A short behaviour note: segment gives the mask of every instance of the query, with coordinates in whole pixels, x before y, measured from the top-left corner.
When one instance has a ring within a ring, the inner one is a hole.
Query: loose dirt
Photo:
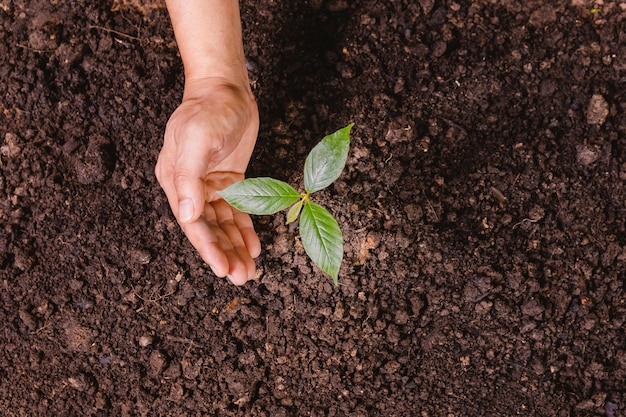
[[[182,69],[167,13],[161,5],[119,1],[96,2],[17,0],[0,4],[0,240],[0,413],[6,416],[626,416],[626,95],[626,7],[619,1],[314,0],[293,2],[258,1],[242,3],[245,45],[263,123],[248,175],[270,175],[298,185],[304,157],[320,137],[352,122],[356,123],[348,165],[339,181],[318,196],[344,229],[346,254],[337,287],[307,259],[293,227],[285,227],[282,215],[254,218],[264,249],[258,261],[259,280],[238,289],[213,275],[183,236],[152,173],[166,121],[182,97]]]

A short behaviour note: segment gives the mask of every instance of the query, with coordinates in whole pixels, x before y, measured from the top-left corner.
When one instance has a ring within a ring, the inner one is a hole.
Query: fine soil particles
[[[183,235],[153,174],[166,123],[183,96],[183,70],[167,11],[161,3],[116,0],[86,1],[3,0],[0,4],[0,408],[1,416],[601,416],[626,417],[626,2],[606,0],[393,0],[244,1],[241,9],[251,86],[260,106],[261,128],[247,176],[270,176],[301,186],[304,158],[321,137],[353,122],[351,151],[342,177],[314,197],[336,217],[344,233],[345,253],[337,286],[307,259],[295,224],[285,225],[285,213],[253,218],[263,246],[256,280],[240,288],[214,276]]]

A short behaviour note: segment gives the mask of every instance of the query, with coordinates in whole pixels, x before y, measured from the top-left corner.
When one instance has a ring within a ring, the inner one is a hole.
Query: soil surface
[[[338,286],[309,262],[299,241],[297,227],[284,227],[284,214],[254,218],[264,249],[258,261],[259,280],[238,289],[213,275],[181,233],[153,173],[166,122],[182,97],[182,68],[167,13],[161,4],[135,4],[122,0],[100,2],[11,0],[0,2],[0,348],[0,411],[5,416],[626,416],[626,6],[622,1],[366,0],[253,1],[242,4],[245,44],[263,124],[248,176],[269,175],[299,185],[305,154],[325,135],[354,121],[353,141],[347,167],[339,181],[316,197],[335,214],[345,234],[345,255]]]

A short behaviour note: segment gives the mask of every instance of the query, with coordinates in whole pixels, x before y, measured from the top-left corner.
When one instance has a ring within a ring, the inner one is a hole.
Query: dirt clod
[[[594,94],[589,101],[587,109],[587,122],[591,125],[603,125],[609,113],[609,106],[607,102],[603,96],[599,94]]]
[[[148,363],[149,365],[150,373],[154,376],[158,376],[165,368],[168,362],[166,355],[162,352],[158,350],[154,350],[150,355]]]

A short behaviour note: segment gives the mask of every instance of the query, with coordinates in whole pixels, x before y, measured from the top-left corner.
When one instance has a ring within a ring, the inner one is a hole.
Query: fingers
[[[243,285],[249,280],[254,278],[256,267],[253,258],[260,254],[260,242],[254,231],[250,217],[240,212],[233,213],[234,209],[221,199],[210,204],[206,204],[203,216],[193,223],[180,224],[190,242],[196,249],[202,258],[211,268],[217,276],[222,277],[226,276],[234,285]],[[241,224],[244,229],[239,229]]]
[[[239,285],[254,277],[256,267],[251,255],[248,250],[241,231],[234,219],[234,209],[223,200],[218,200],[210,205],[215,213],[218,226],[224,233],[228,240],[223,246],[230,263],[229,279],[234,283]],[[253,226],[250,220],[249,227]]]
[[[259,257],[261,250],[261,244],[257,234],[256,233],[253,226],[252,220],[249,215],[233,208],[234,213],[233,218],[235,224],[238,228],[240,232],[249,255],[253,258]]]
[[[223,237],[220,240],[219,232],[215,226],[208,223],[202,217],[194,222],[180,225],[182,229],[190,242],[198,252],[201,257],[211,268],[214,273],[219,277],[224,277],[229,273],[230,265],[229,260],[222,247]]]

